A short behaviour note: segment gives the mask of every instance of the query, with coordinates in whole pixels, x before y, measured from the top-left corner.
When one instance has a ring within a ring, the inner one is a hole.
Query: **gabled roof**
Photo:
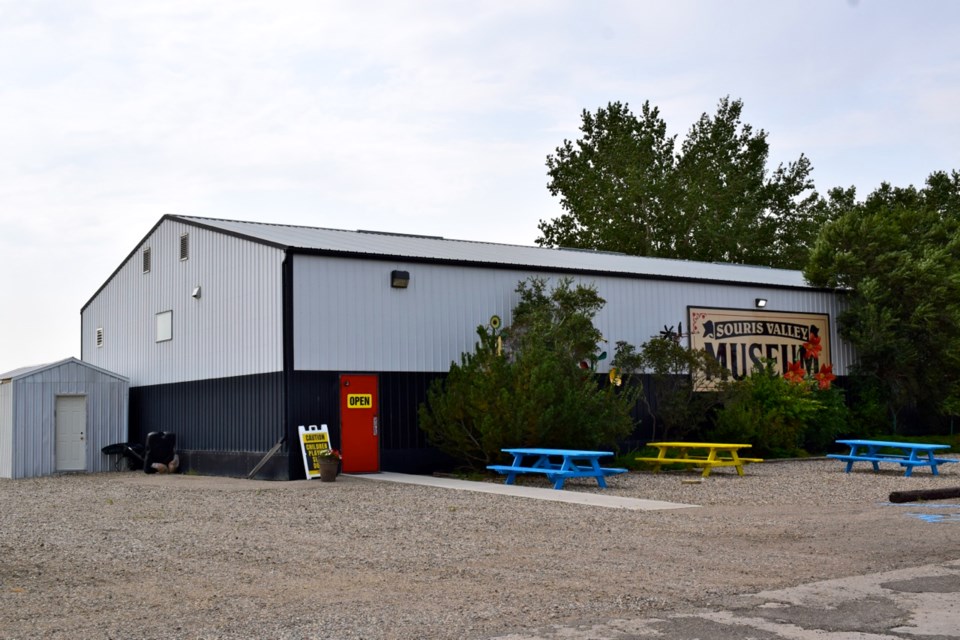
[[[166,218],[225,233],[290,251],[408,261],[422,261],[575,273],[601,274],[662,279],[673,279],[794,288],[810,288],[799,271],[736,264],[712,263],[645,257],[598,251],[549,248],[446,239],[438,237],[358,230],[354,231],[172,215]]]
[[[636,256],[609,252],[575,249],[550,248],[447,239],[440,237],[360,230],[353,231],[167,214],[158,221],[84,305],[81,311],[85,310],[159,226],[170,220],[222,233],[290,252],[408,262],[424,262],[588,275],[609,275],[625,277],[760,286],[764,287],[814,289],[804,281],[801,271],[738,264],[714,263]]]
[[[0,374],[0,381],[7,382],[15,379],[22,378],[41,372],[48,369],[52,369],[70,363],[75,363],[84,367],[95,370],[106,375],[126,381],[126,377],[117,374],[80,360],[74,357],[70,357],[65,359],[51,363],[22,367],[8,372]]]

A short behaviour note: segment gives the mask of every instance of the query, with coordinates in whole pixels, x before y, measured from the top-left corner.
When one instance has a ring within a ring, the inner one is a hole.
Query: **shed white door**
[[[57,471],[81,471],[86,470],[86,396],[56,396],[55,460]]]

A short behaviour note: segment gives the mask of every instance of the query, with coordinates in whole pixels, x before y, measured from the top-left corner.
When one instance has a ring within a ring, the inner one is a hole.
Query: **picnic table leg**
[[[704,463],[704,467],[701,476],[704,478],[708,478],[712,469],[712,463],[716,458],[716,450],[712,448],[711,449]]]
[[[938,470],[938,464],[935,457],[934,452],[931,450],[927,452],[931,468],[932,475],[939,475]]]
[[[734,466],[739,476],[743,476],[744,474],[742,461],[739,458],[737,450],[733,449],[735,450],[731,450],[731,458],[734,463]]]
[[[851,459],[846,462],[845,473],[850,473],[852,469],[853,463],[854,461]],[[850,445],[850,451],[849,456],[856,456],[856,445]]]
[[[605,480],[604,474],[600,466],[598,458],[592,458],[592,467],[597,480],[598,484],[600,488],[607,488]]]
[[[513,461],[512,466],[517,467],[522,467],[523,455],[518,453],[513,453],[514,460]],[[506,477],[505,484],[507,485],[511,485],[515,484],[516,472],[509,472]]]
[[[666,455],[668,447],[661,446],[657,448],[660,450],[657,456],[658,462],[654,463],[654,467],[653,472],[655,473],[659,473],[661,466],[660,460],[664,459]]]

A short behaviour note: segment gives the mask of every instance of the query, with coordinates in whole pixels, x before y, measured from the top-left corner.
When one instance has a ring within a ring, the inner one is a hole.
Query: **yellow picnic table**
[[[661,464],[684,464],[694,467],[703,467],[702,477],[708,477],[713,467],[732,466],[736,468],[738,475],[743,476],[743,464],[753,462],[763,462],[758,458],[744,458],[739,456],[738,450],[752,447],[748,444],[714,443],[692,442],[649,442],[647,446],[656,447],[659,451],[657,457],[637,457],[635,460],[654,464],[654,472],[659,472]],[[691,450],[696,452],[693,456]]]

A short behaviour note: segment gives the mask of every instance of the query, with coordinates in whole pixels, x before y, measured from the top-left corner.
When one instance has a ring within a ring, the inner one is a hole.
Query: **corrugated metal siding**
[[[284,251],[167,219],[153,232],[82,312],[82,351],[84,360],[129,378],[132,386],[149,385],[282,371],[282,286],[281,269]],[[173,310],[173,340],[156,343],[156,313]],[[142,273],[141,250],[149,245],[151,252],[151,272]],[[189,259],[180,261],[180,236],[189,232]],[[103,328],[104,346],[96,347],[96,329]],[[191,297],[195,287],[200,286],[200,298]]]
[[[131,440],[144,443],[150,431],[166,431],[177,434],[177,449],[227,452],[248,452],[267,451],[281,437],[283,426],[283,394],[281,373],[265,374],[131,388]]]
[[[0,478],[12,478],[12,461],[14,425],[13,421],[12,382],[0,382]]]
[[[56,472],[54,443],[56,425],[55,412],[56,396],[86,396],[86,470],[92,472],[112,470],[112,461],[101,452],[102,447],[112,443],[126,441],[128,433],[128,383],[121,378],[115,377],[76,361],[69,361],[43,370],[12,380],[13,437],[11,451],[10,477],[16,478],[48,475]]]
[[[438,451],[429,447],[424,433],[419,429],[417,413],[420,403],[424,401],[431,381],[443,374],[423,373],[380,373],[378,377],[380,440],[382,470],[409,473],[423,473],[449,466],[451,461]],[[298,425],[327,424],[335,447],[340,447],[339,382],[340,372],[311,372],[295,372],[293,376],[290,431],[287,442],[296,442]],[[304,475],[298,452],[292,457],[291,477],[298,478]]]
[[[473,351],[476,340],[475,328],[496,313],[509,326],[512,310],[518,300],[516,284],[534,274],[556,280],[556,274],[512,270],[296,255],[294,261],[294,366],[296,370],[402,372],[443,372],[466,351]],[[809,289],[788,289],[605,276],[584,276],[576,280],[595,286],[607,302],[594,321],[609,342],[605,347],[612,354],[618,339],[640,346],[667,326],[687,325],[687,306],[708,306],[752,309],[757,296],[769,299],[769,311],[800,311],[830,314],[834,371],[844,376],[851,361],[850,349],[839,344],[835,318],[842,300],[839,294]],[[388,279],[393,269],[410,271],[411,282],[407,289],[391,289]]]

